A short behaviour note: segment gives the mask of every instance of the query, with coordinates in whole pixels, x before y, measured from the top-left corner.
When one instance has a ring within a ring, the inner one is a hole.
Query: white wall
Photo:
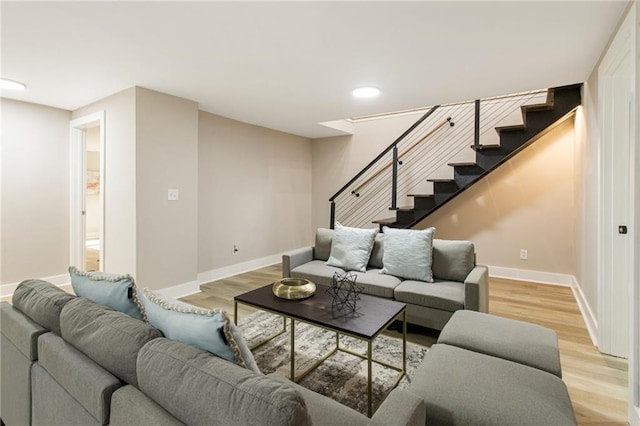
[[[196,102],[137,87],[136,92],[136,197],[137,283],[142,287],[157,289],[191,282],[197,280],[198,217],[198,107]],[[168,188],[179,189],[179,201],[167,201]]]
[[[1,103],[2,141],[1,178],[1,193],[0,280],[2,284],[16,283],[28,278],[42,278],[65,274],[69,265],[69,122],[72,115],[69,111],[2,98]]]
[[[211,271],[236,264],[279,255],[286,250],[311,245],[311,209],[312,171],[311,142],[304,138],[236,121],[201,111],[199,115],[199,138],[198,161],[199,183],[198,228],[198,272],[205,274]],[[239,245],[239,252],[233,256],[232,249],[234,244]]]
[[[598,252],[599,216],[600,146],[600,136],[598,114],[598,80],[596,68],[583,87],[583,97],[582,108],[576,113],[576,199],[578,203],[576,210],[576,248],[577,252],[575,278],[588,306],[596,319],[598,314]]]
[[[105,169],[104,173],[105,185],[105,248],[103,269],[109,272],[129,274],[136,277],[136,127],[135,88],[130,88],[72,112],[72,119],[78,118],[99,111],[105,111]],[[68,130],[69,123],[67,123],[67,140],[69,139]]]

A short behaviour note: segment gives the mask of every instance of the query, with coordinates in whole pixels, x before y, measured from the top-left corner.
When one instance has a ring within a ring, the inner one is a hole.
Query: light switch
[[[168,189],[168,198],[166,198],[170,201],[178,201],[179,199],[179,190],[177,189]]]

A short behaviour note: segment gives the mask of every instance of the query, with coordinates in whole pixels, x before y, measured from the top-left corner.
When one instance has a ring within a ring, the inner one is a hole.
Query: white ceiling
[[[198,101],[200,109],[246,122],[312,138],[339,134],[317,122],[407,109],[586,81],[626,6],[628,1],[444,2],[110,2],[1,2],[1,77],[21,81],[29,87],[23,92],[3,91],[1,96],[73,110],[135,85]],[[382,96],[373,100],[355,100],[349,92],[362,84],[380,87]]]

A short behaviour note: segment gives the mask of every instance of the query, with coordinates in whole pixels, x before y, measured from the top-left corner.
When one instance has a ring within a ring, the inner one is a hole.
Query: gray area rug
[[[364,414],[367,412],[367,361],[356,356],[338,351],[302,380],[299,385],[333,399]],[[335,346],[335,333],[300,322],[296,322],[295,339],[295,353],[296,375],[301,374]],[[274,373],[280,376],[288,378],[290,373],[290,334],[288,329],[285,333],[252,351],[259,367],[264,374]],[[239,326],[250,347],[254,347],[282,329],[283,322],[281,317],[265,312],[259,311],[240,319]],[[398,338],[381,335],[373,342],[374,359],[380,359],[392,365],[402,366],[402,334],[397,333]],[[379,406],[400,373],[385,366],[374,363],[372,368],[373,374],[373,402],[374,410]],[[407,342],[407,374],[397,386],[404,389],[409,383],[415,369],[419,364],[428,350],[426,347]],[[340,336],[340,347],[366,355],[367,345],[365,341],[345,336]],[[287,328],[291,324],[287,320]]]

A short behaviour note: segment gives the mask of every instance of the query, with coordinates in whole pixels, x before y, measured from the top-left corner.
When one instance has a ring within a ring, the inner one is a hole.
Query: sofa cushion
[[[37,340],[39,336],[47,331],[46,329],[32,320],[7,302],[2,302],[0,305],[0,322],[2,335],[12,342],[15,346],[29,361],[33,361],[37,360]]]
[[[442,240],[434,239],[433,244],[433,275],[435,279],[463,282],[475,265],[475,259],[474,244],[470,241]]]
[[[319,260],[314,260],[299,266],[291,270],[291,278],[303,278],[311,281],[318,285],[330,286],[334,273],[344,274],[344,270],[339,268],[327,265],[325,261]]]
[[[311,421],[303,398],[289,383],[282,383],[214,356],[193,346],[163,338],[149,342],[140,352],[138,359],[139,389],[179,420],[186,424],[195,425],[207,424],[222,425],[310,425]]]
[[[146,343],[162,335],[160,331],[148,325],[121,312],[110,309],[84,298],[77,298],[66,305],[61,314],[61,329],[63,338],[114,375],[127,383],[137,385],[136,369],[137,355],[141,347]]]
[[[546,371],[557,376],[562,377],[557,334],[553,330],[529,323],[468,310],[458,310],[451,318],[440,334],[438,342],[470,350],[505,359]]]
[[[380,274],[380,269],[369,269],[366,273],[358,272],[353,272],[356,276],[356,284],[361,286],[364,288],[363,293],[391,299],[394,295],[394,289],[401,283],[401,279],[391,275]]]
[[[243,367],[248,368],[259,373],[260,371],[242,335],[224,311],[204,309],[167,297],[156,294],[146,287],[140,294],[140,298],[143,308],[143,315],[149,324],[161,330],[167,338],[193,345]]]
[[[457,282],[436,280],[434,283],[427,283],[420,281],[407,280],[400,283],[394,290],[394,296],[396,300],[406,303],[448,311],[455,311],[464,308],[464,284]]]
[[[143,319],[137,305],[137,294],[134,279],[129,275],[122,275],[100,272],[86,272],[80,271],[72,265],[69,269],[71,281],[75,294],[129,315],[137,319]]]
[[[346,227],[336,223],[335,228],[335,232],[332,240],[331,251],[327,264],[331,266],[338,267],[350,271],[355,271],[366,272],[366,267],[369,261],[375,238],[379,229],[369,229]]]
[[[433,282],[432,265],[432,244],[435,228],[430,228],[423,230],[397,229],[384,227],[385,239],[385,245],[383,257],[383,266],[382,273],[388,274],[407,279],[411,279],[428,282]]]
[[[314,251],[314,259],[319,260],[327,261],[330,255],[331,249],[332,240],[334,235],[334,230],[330,229],[322,228],[318,228],[316,232]]]
[[[383,267],[384,242],[384,234],[379,232],[376,236],[369,261],[369,268],[382,269]]]
[[[12,303],[14,307],[48,330],[60,335],[60,313],[64,305],[76,297],[43,280],[30,279],[20,283],[13,294]]]
[[[127,385],[115,391],[112,396],[110,421],[109,426],[129,426],[133,425],[142,426],[184,426],[184,424],[176,419],[169,413],[161,407],[139,390],[131,385]]]
[[[537,369],[483,354],[443,344],[437,344],[432,346],[422,362],[415,372],[408,390],[422,397],[426,403],[427,424],[452,425],[552,425],[556,426],[577,424],[566,386],[558,377]]]
[[[122,385],[119,380],[100,366],[60,337],[52,333],[46,333],[40,337],[38,342],[39,358],[39,363],[50,376],[94,418],[101,424],[108,424],[109,418],[111,394]]]

